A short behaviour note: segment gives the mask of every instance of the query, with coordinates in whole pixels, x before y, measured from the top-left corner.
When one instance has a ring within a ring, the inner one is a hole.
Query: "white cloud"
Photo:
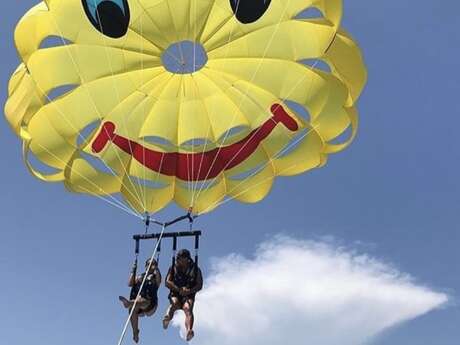
[[[362,344],[391,326],[413,319],[445,304],[449,296],[416,285],[410,278],[387,265],[365,255],[360,255],[331,244],[307,241],[298,241],[285,237],[280,237],[261,245],[253,258],[249,259],[235,254],[215,260],[211,274],[207,277],[205,290],[198,295],[196,310],[196,344],[203,345],[278,345],[282,344],[291,345],[355,345]],[[182,323],[183,316],[176,318],[175,325]]]

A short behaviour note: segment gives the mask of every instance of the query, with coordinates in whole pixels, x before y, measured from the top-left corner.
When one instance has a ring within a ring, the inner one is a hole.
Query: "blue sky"
[[[460,123],[460,106],[458,100],[458,58],[460,46],[457,24],[460,5],[453,1],[386,1],[345,0],[344,26],[361,44],[369,71],[369,82],[359,104],[361,122],[358,137],[349,150],[332,157],[326,167],[303,176],[278,180],[270,196],[258,205],[227,204],[210,215],[199,219],[198,226],[204,230],[202,261],[204,271],[210,269],[210,258],[221,257],[234,252],[251,257],[259,244],[281,233],[300,240],[312,240],[328,237],[344,246],[368,255],[411,275],[416,283],[452,295],[450,305],[387,331],[372,343],[378,345],[451,345],[458,344],[460,312],[455,302],[460,285],[459,255],[460,165],[457,134]],[[0,339],[7,344],[111,344],[116,342],[125,317],[115,298],[126,291],[126,279],[133,257],[131,235],[142,230],[142,225],[136,219],[119,212],[94,198],[68,194],[61,185],[46,185],[31,177],[22,163],[20,143],[3,120],[0,124],[0,139],[3,162],[0,172],[2,189],[0,221],[2,232],[0,244],[0,269],[4,302],[0,314],[3,332]],[[12,38],[15,23],[35,1],[23,0],[19,2],[2,1],[0,5],[1,58],[0,63],[0,96],[5,99],[7,82],[18,61]],[[177,332],[163,333],[157,319],[150,321],[145,340],[177,344]],[[167,219],[179,213],[173,205],[158,216]],[[162,263],[168,262],[170,254],[165,252]]]

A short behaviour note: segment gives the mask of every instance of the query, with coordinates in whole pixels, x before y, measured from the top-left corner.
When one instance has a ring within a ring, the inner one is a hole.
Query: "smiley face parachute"
[[[46,182],[63,182],[69,191],[105,197],[119,193],[128,205],[137,212],[155,212],[174,201],[183,208],[204,214],[230,198],[249,203],[260,201],[268,194],[276,176],[293,176],[324,165],[329,155],[347,147],[355,136],[358,122],[355,104],[366,82],[366,72],[360,51],[354,41],[340,26],[342,7],[342,0],[47,0],[29,10],[16,27],[15,40],[22,62],[11,78],[5,111],[8,122],[23,142],[25,163],[32,174]],[[50,168],[45,172],[32,163],[33,158]],[[350,135],[341,142],[345,132]]]

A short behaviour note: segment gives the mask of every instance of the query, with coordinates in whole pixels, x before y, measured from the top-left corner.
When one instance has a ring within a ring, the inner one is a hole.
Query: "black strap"
[[[140,247],[140,240],[150,239],[155,238],[159,239],[157,251],[157,261],[159,262],[160,255],[161,249],[161,240],[166,237],[173,237],[173,250],[172,267],[175,268],[176,264],[176,256],[178,240],[178,237],[187,236],[195,236],[195,266],[198,266],[199,236],[200,238],[201,232],[199,231],[193,231],[193,226],[194,220],[199,216],[192,214],[193,210],[194,209],[190,208],[187,214],[165,223],[160,222],[151,217],[151,216],[147,211],[144,218],[145,230],[145,235],[134,235],[133,237],[136,242],[135,252],[136,256],[136,264],[139,255]],[[152,223],[163,227],[163,230],[170,226],[184,220],[188,220],[190,225],[190,232],[167,233],[155,234],[149,234],[148,231],[149,227]]]
[[[173,249],[172,264],[172,268],[171,273],[172,277],[170,277],[174,280],[175,271],[176,261],[177,243],[177,236],[174,236],[173,239]]]
[[[138,239],[136,239],[135,248],[135,252],[136,256],[138,256],[140,251],[140,240]]]
[[[160,261],[161,249],[161,239],[158,240],[157,251],[157,263],[158,265]]]
[[[138,239],[136,239],[135,244],[135,265],[137,268],[139,254],[140,250],[140,240]]]
[[[164,223],[164,226],[167,227],[168,227],[177,223],[183,220],[189,220],[190,223],[194,223],[193,222],[196,217],[197,216],[192,216],[192,214],[190,212],[185,215],[177,218],[169,222]]]
[[[195,270],[199,269],[198,268],[199,254],[199,245],[200,237],[201,236],[197,235],[195,237]]]

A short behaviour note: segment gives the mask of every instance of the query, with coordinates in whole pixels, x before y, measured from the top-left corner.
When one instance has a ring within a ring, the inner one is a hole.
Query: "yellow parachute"
[[[360,50],[350,36],[341,29],[342,0],[46,0],[26,13],[16,28],[15,39],[22,62],[11,78],[5,111],[8,122],[23,142],[25,162],[32,174],[46,182],[63,182],[70,191],[102,196],[120,193],[131,208],[139,212],[156,212],[172,201],[184,208],[200,213],[208,212],[229,198],[245,202],[258,202],[269,193],[275,177],[296,175],[325,164],[328,156],[345,148],[355,136],[358,122],[355,104],[364,86],[367,76]],[[45,173],[30,162],[32,155],[54,171]],[[338,142],[349,131],[348,139]],[[316,16],[307,15],[314,8]],[[45,44],[53,38],[54,44]]]

